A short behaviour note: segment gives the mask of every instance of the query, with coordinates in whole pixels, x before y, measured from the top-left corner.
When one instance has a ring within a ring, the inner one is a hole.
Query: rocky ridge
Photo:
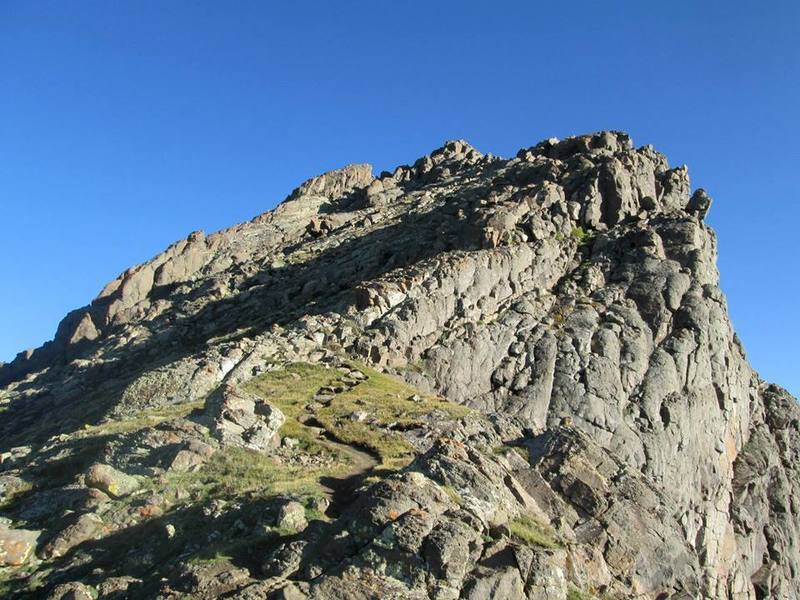
[[[374,178],[369,165],[355,165],[310,179],[273,211],[209,237],[198,231],[106,285],[95,301],[64,318],[53,341],[0,367],[0,566],[8,594],[48,597],[415,598],[798,598],[799,414],[795,400],[754,373],[730,324],[716,269],[716,237],[703,220],[712,201],[702,188],[692,192],[686,167],[673,168],[650,146],[636,148],[622,132],[602,133],[539,143],[509,160],[484,154],[456,140],[413,163]]]

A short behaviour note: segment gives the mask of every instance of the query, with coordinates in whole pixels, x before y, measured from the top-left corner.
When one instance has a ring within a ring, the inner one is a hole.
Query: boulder
[[[98,463],[91,466],[86,473],[84,481],[88,487],[96,488],[115,498],[120,498],[129,495],[139,489],[140,485],[139,481],[134,477],[121,472],[108,465]]]
[[[93,589],[89,586],[79,582],[70,582],[57,585],[47,596],[47,600],[95,600],[96,596]]]
[[[705,218],[712,204],[712,199],[703,188],[698,188],[692,195],[686,208],[687,212],[696,213],[701,219]]]
[[[85,542],[99,537],[110,529],[96,513],[87,513],[80,516],[72,523],[56,534],[44,547],[41,553],[42,557],[46,559],[58,558],[65,555],[75,547]]]
[[[255,395],[233,385],[225,385],[217,394],[213,407],[213,419],[212,430],[221,443],[262,451],[277,447],[280,441],[278,431],[285,421],[283,413],[276,407]]]
[[[214,447],[198,440],[190,440],[186,445],[177,452],[172,460],[167,467],[167,471],[180,472],[184,472],[196,470],[206,463],[216,451]]]
[[[0,475],[0,505],[2,505],[16,494],[28,488],[29,484],[22,478],[11,474]]]
[[[1,524],[0,525],[0,566],[20,566],[27,563],[34,555],[36,548],[38,539],[41,533],[40,531],[17,529],[13,529]]]
[[[105,579],[97,585],[98,596],[98,600],[126,600],[132,596],[131,590],[142,583],[142,580],[129,576],[121,576],[117,577],[109,577]]]
[[[302,531],[307,525],[304,506],[298,502],[294,501],[290,501],[281,506],[275,524],[275,526],[283,530],[294,532]]]

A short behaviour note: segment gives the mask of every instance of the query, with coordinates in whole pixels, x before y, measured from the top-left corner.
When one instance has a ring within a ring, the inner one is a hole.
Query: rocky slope
[[[759,380],[731,327],[718,282],[715,235],[702,221],[712,202],[704,190],[691,191],[686,167],[670,168],[665,157],[649,146],[637,148],[620,132],[541,142],[509,160],[483,154],[457,140],[408,165],[374,178],[369,165],[355,165],[310,179],[273,211],[211,236],[198,231],[108,284],[91,304],[65,317],[54,340],[0,368],[0,577],[8,597],[83,598],[469,598],[794,599],[800,597],[799,496],[800,409],[787,392]]]

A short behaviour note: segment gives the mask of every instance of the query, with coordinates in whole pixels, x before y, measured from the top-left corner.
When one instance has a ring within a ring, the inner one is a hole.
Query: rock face
[[[370,165],[355,165],[310,179],[272,211],[209,237],[198,231],[108,284],[90,305],[67,314],[52,341],[0,367],[2,480],[34,482],[28,513],[13,496],[7,503],[15,532],[42,527],[50,533],[40,554],[54,572],[36,584],[54,589],[69,577],[105,590],[124,580],[127,597],[350,598],[562,598],[573,597],[759,599],[800,597],[800,409],[787,392],[763,382],[749,365],[729,320],[716,269],[716,237],[703,220],[712,205],[708,193],[691,189],[686,167],[671,168],[664,156],[616,131],[546,141],[504,159],[482,154],[463,141],[454,141],[409,165],[374,178]],[[102,558],[80,558],[85,540],[122,535],[138,519],[156,517],[188,493],[171,484],[193,475],[203,491],[231,488],[231,477],[262,482],[269,493],[206,502],[199,522],[212,541],[222,535],[216,521],[234,513],[252,537],[280,522],[281,538],[261,537],[243,563],[202,568],[183,559],[202,545],[171,524],[174,571],[148,581],[147,556],[130,549],[130,562],[93,569]],[[430,393],[472,410],[459,418],[432,410],[424,420],[397,414],[378,424],[393,403],[382,396],[358,397],[367,376],[342,362],[353,359],[405,381],[419,392],[396,401],[421,402]],[[345,476],[317,479],[318,489],[335,497],[303,501],[311,467],[360,456],[346,445],[388,454],[388,440],[414,451],[410,465],[374,471],[358,495]],[[336,368],[343,374],[301,400],[298,389],[325,371],[285,370],[291,363]],[[72,485],[93,487],[109,496],[52,495]],[[74,482],[53,475],[63,463],[76,466]],[[87,450],[85,428],[108,427]],[[315,505],[328,510],[328,520],[305,520]],[[253,471],[266,459],[282,469]],[[348,401],[348,419],[333,410]],[[143,489],[133,475],[153,478]]]

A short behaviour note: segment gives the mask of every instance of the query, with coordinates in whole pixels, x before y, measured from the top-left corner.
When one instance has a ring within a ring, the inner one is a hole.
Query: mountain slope
[[[524,148],[510,161],[484,154],[456,140],[413,163],[373,178],[369,165],[355,165],[310,179],[273,211],[210,236],[197,232],[107,285],[91,305],[69,313],[52,342],[0,368],[3,456],[0,490],[8,489],[6,538],[36,535],[23,565],[8,567],[12,590],[31,589],[58,597],[70,582],[96,586],[124,577],[131,597],[195,597],[428,598],[557,598],[580,593],[626,598],[798,598],[798,407],[788,393],[759,381],[732,329],[718,282],[715,235],[702,221],[712,202],[703,190],[691,191],[686,168],[673,168],[652,147],[635,148],[624,133],[605,132]],[[139,546],[219,503],[218,517],[198,516],[204,542],[172,534],[170,551],[142,563],[140,546],[119,548],[128,531],[137,530]],[[136,490],[118,498],[92,475],[108,466],[119,480],[134,476]],[[235,547],[237,540],[248,547],[223,560],[200,560],[196,546]],[[353,468],[353,457],[331,442],[374,456],[374,466]],[[315,520],[286,528],[283,517],[303,506]],[[78,528],[85,533],[55,555],[52,545]],[[52,499],[68,492],[96,497],[67,506]],[[214,519],[244,524],[238,533],[221,533]],[[135,503],[159,496],[157,516]],[[49,507],[31,516],[24,508],[44,502]]]

